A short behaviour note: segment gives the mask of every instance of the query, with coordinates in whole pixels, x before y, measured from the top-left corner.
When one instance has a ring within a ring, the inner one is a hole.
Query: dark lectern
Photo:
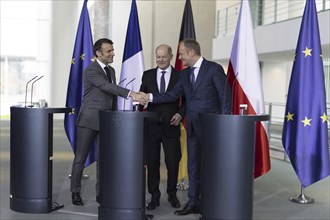
[[[145,179],[144,156],[144,121],[148,118],[158,118],[159,114],[155,112],[114,111],[100,111],[100,133],[99,166],[99,195],[100,205],[98,211],[98,216],[100,220],[145,220]]]
[[[269,120],[269,115],[252,116],[205,114],[200,115],[202,122],[203,129],[202,140],[203,145],[202,154],[202,184],[201,188],[202,200],[202,220],[239,219],[252,219],[253,213],[253,181],[255,137],[255,125],[257,121],[265,121]]]
[[[10,208],[15,211],[30,213],[47,213],[59,207],[52,207],[52,173],[53,139],[53,114],[70,112],[71,108],[35,108],[11,107],[10,134]]]

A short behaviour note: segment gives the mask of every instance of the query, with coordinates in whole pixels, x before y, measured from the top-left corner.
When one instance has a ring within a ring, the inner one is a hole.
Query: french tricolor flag
[[[130,14],[127,31],[122,66],[119,84],[121,87],[125,87],[130,90],[139,91],[141,83],[141,79],[144,71],[144,60],[140,32],[136,0],[132,0],[132,2]],[[125,98],[118,97],[118,109],[123,110],[132,110],[132,102],[131,97],[129,100],[123,99]]]
[[[265,114],[264,100],[263,93],[260,70],[256,47],[254,37],[252,21],[250,10],[249,1],[245,0],[242,0],[240,12],[237,25],[232,49],[228,69],[228,79],[231,86],[233,97],[233,114],[239,114],[239,108],[240,104],[248,104],[247,114],[252,115],[260,115]],[[255,162],[254,178],[256,178],[266,173],[270,170],[270,164],[269,147],[267,127],[265,122],[257,122],[256,131]]]

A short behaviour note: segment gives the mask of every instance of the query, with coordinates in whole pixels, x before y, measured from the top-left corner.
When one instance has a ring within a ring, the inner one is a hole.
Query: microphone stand
[[[33,107],[32,96],[33,98],[33,89],[34,83],[41,79],[44,75],[41,76],[32,82],[31,89],[31,105],[27,107]]]
[[[133,82],[136,78],[135,76],[133,79],[126,84],[124,88],[126,89],[129,84]],[[123,110],[127,110],[125,108],[126,98],[124,98],[124,103]]]
[[[124,79],[120,81],[117,85],[119,85],[127,79],[128,78],[124,78]],[[118,92],[117,91],[117,93],[118,93]]]
[[[26,87],[25,96],[25,103],[24,107],[26,108],[27,96],[27,92],[28,84],[37,77],[39,77],[37,75],[35,76],[26,83]]]

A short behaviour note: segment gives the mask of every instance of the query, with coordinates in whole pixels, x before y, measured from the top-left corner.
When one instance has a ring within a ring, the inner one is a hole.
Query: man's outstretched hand
[[[145,106],[149,101],[149,95],[145,93],[140,91],[138,92],[131,91],[130,95],[133,99],[133,101],[136,101],[140,103],[140,104]]]

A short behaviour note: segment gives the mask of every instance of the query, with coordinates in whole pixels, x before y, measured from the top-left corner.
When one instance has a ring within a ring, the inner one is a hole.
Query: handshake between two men
[[[130,96],[132,97],[133,101],[137,101],[138,102],[142,105],[144,106],[147,105],[147,104],[150,100],[149,94],[147,94],[143,92],[140,91],[138,92],[131,91]]]
[[[131,98],[132,96],[133,101],[138,102],[146,108],[147,105],[150,100],[150,94],[147,94],[141,91],[137,92],[131,91],[130,96]],[[170,121],[170,125],[178,126],[182,120],[182,116],[178,113],[175,113],[172,117]]]

